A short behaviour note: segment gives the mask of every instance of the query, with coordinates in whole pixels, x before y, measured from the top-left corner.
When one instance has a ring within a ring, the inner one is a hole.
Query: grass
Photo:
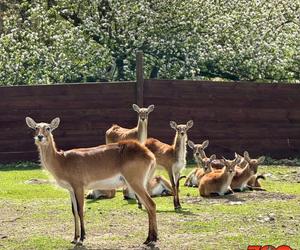
[[[226,249],[230,250],[247,249],[247,245],[272,245],[277,246],[285,244],[289,245],[294,249],[300,249],[300,167],[284,166],[262,166],[259,172],[267,174],[267,180],[261,182],[268,192],[245,192],[222,198],[203,199],[198,196],[198,190],[194,188],[181,187],[180,193],[183,209],[180,213],[175,213],[173,209],[172,197],[165,197],[155,198],[159,231],[159,241],[157,245],[160,249]],[[0,165],[0,249],[74,249],[70,243],[73,235],[73,221],[69,197],[67,192],[53,184],[49,175],[33,163],[20,163],[21,164]],[[141,249],[141,244],[146,237],[148,221],[145,211],[137,209],[137,205],[130,203],[122,199],[122,192],[117,192],[117,197],[110,200],[87,201],[85,208],[85,217],[87,236],[84,249]],[[50,183],[40,184],[26,184],[25,182],[31,178],[50,179]],[[192,168],[187,168],[183,174],[187,174]]]

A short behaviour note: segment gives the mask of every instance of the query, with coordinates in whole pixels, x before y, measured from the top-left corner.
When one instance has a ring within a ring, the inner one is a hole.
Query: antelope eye
[[[46,130],[49,131],[50,131],[50,127],[47,127]]]
[[[35,130],[38,130],[38,127],[35,127]]]

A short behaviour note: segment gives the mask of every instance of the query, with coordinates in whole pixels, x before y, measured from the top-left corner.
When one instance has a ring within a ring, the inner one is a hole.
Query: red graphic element
[[[292,248],[286,245],[282,245],[277,247],[277,248],[273,246],[269,245],[262,246],[252,245],[250,246],[248,246],[247,250],[292,250]]]

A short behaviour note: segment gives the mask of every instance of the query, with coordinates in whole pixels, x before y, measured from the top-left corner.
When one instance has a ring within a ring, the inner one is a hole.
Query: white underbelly
[[[196,175],[194,174],[191,180],[193,186],[194,184],[194,186],[198,185],[198,179]]]
[[[121,175],[117,175],[110,178],[97,181],[92,182],[86,185],[86,188],[89,189],[114,189],[119,188],[125,186],[125,184],[124,177]]]
[[[240,187],[240,189],[245,189],[247,185],[248,181],[247,181],[243,183],[242,183]]]
[[[165,189],[163,186],[164,185],[158,184],[151,190],[151,195],[154,196],[160,196],[163,192]]]

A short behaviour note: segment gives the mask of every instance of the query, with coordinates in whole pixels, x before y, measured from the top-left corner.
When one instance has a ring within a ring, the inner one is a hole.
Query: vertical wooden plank
[[[143,53],[142,51],[138,51],[136,55],[136,78],[137,82],[136,83],[136,103],[141,107],[143,107],[144,101],[144,96],[143,89],[144,81],[143,62]]]

